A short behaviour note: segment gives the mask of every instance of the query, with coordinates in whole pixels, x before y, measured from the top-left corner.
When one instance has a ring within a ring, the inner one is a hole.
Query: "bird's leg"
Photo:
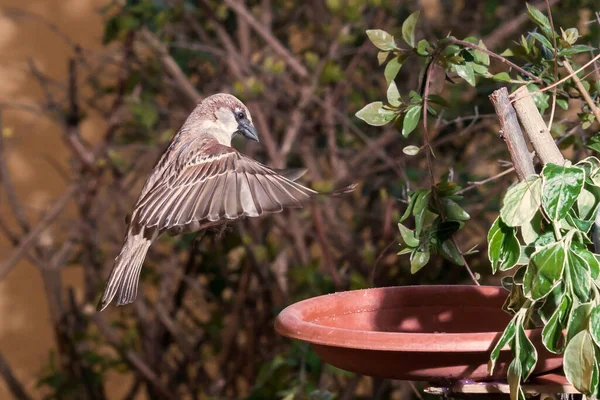
[[[217,230],[216,239],[221,240],[227,228],[227,223],[224,223],[216,229],[219,229]]]
[[[222,233],[222,228],[216,228],[220,225],[223,225],[223,227],[226,225],[221,222],[222,221],[216,221],[212,222],[208,222],[202,225],[198,228],[198,235],[194,240],[194,245],[198,250],[199,248],[200,242],[201,240],[209,229],[221,229],[218,234],[219,235],[223,234]]]
[[[199,231],[198,235],[194,238],[193,245],[194,248],[199,251],[200,249],[200,244],[201,240],[204,236],[206,233],[206,229],[202,229],[204,230]]]

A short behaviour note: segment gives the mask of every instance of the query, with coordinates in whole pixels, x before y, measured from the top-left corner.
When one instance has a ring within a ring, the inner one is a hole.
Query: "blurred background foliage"
[[[125,398],[175,399],[186,398],[307,399],[400,398],[417,396],[415,385],[356,376],[323,364],[308,346],[279,337],[272,327],[277,313],[292,302],[333,291],[392,285],[470,283],[467,272],[440,257],[431,258],[430,265],[412,276],[406,259],[399,259],[397,224],[406,207],[408,191],[429,186],[424,157],[409,157],[401,151],[407,145],[422,145],[418,133],[406,139],[392,126],[370,127],[353,115],[367,103],[384,98],[387,86],[366,30],[378,28],[399,36],[402,21],[421,8],[417,39],[477,36],[491,50],[499,53],[532,27],[522,1],[358,0],[254,0],[130,0],[110,2],[100,11],[105,19],[104,52],[94,52],[78,44],[77,36],[66,38],[72,49],[68,80],[54,83],[40,71],[31,78],[38,80],[45,93],[36,112],[50,117],[61,129],[61,137],[71,150],[67,187],[58,201],[60,219],[24,221],[19,214],[19,199],[9,199],[12,214],[3,232],[14,244],[6,259],[31,235],[30,246],[20,253],[38,268],[44,281],[57,347],[48,357],[32,397],[79,399],[114,399],[114,385],[127,385]],[[308,167],[303,182],[321,191],[358,181],[358,191],[341,198],[320,200],[300,210],[236,223],[222,231],[162,238],[151,248],[142,273],[141,293],[135,304],[98,314],[93,311],[106,277],[121,244],[126,218],[154,161],[200,98],[218,92],[232,92],[248,105],[260,135],[261,143],[233,142],[242,151],[273,167]],[[450,83],[442,75],[432,83],[451,105],[432,123],[431,136],[437,178],[444,176],[464,187],[502,172],[509,159],[487,96],[502,83],[484,81],[475,88],[460,80]],[[517,176],[508,175],[490,184],[482,184],[469,191],[460,203],[472,217],[456,237],[463,250],[477,246],[478,252],[466,258],[483,283],[497,284],[499,277],[491,277],[485,246],[487,232],[499,209],[501,196]],[[577,26],[583,43],[598,39],[599,31],[593,1],[552,1],[556,26]],[[419,87],[421,65],[407,62],[394,80],[403,98]],[[103,133],[91,141],[80,134],[80,125],[93,115],[105,121]],[[82,268],[85,284],[77,292],[59,279],[64,268]],[[558,109],[553,132],[557,137],[579,124],[577,117]],[[37,226],[59,225],[51,242],[42,242],[35,234]],[[567,154],[573,143],[584,140],[575,129],[560,142]],[[492,61],[491,73],[505,72],[505,67]],[[3,190],[10,191],[3,174]]]

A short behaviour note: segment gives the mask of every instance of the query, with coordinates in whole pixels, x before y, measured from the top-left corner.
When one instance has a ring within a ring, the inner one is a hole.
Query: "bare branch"
[[[565,68],[569,73],[582,96],[594,115],[597,122],[600,124],[600,106],[599,108],[591,97],[589,93],[585,88],[577,75],[570,64],[567,59],[563,59],[563,64]]]
[[[166,48],[154,34],[144,28],[141,32],[142,37],[152,50],[158,55],[160,60],[167,72],[176,82],[181,91],[193,105],[197,104],[202,98],[200,94],[191,83],[188,78],[183,72],[172,57],[169,54]]]
[[[26,217],[24,209],[19,199],[9,174],[8,167],[6,163],[7,158],[5,153],[2,117],[2,110],[0,107],[0,180],[8,199],[8,203],[10,206],[14,216],[21,227],[23,232],[27,232],[30,228],[29,223]]]
[[[529,140],[543,164],[552,163],[559,165],[564,165],[565,159],[555,143],[543,119],[534,102],[532,97],[527,95],[528,91],[527,86],[522,86],[511,95],[511,99],[514,99],[514,107],[517,113],[519,120],[523,126]],[[519,172],[519,167],[515,166]]]
[[[489,96],[491,101],[495,108],[500,124],[501,138],[505,141],[512,159],[513,164],[516,170],[520,180],[524,180],[531,175],[535,174],[535,169],[519,124],[517,118],[515,111],[510,103],[507,89],[504,87],[495,91]]]
[[[15,399],[24,400],[30,400],[32,399],[26,391],[24,387],[18,380],[15,376],[7,361],[4,357],[2,353],[0,353],[0,374],[3,378],[8,388],[13,395]]]
[[[283,46],[279,40],[273,36],[274,35],[258,21],[254,17],[242,2],[238,2],[237,0],[224,0],[225,3],[237,13],[239,17],[243,18],[285,61],[292,69],[296,74],[305,79],[309,75],[307,69],[291,54],[287,48]]]
[[[60,214],[80,187],[76,184],[71,184],[45,215],[37,224],[20,242],[16,249],[13,252],[0,266],[0,280],[4,279],[8,273],[15,265],[37,241],[39,235],[45,231],[48,227]]]

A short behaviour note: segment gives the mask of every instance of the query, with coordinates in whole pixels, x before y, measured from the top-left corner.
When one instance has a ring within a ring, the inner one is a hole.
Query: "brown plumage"
[[[174,137],[149,176],[135,205],[123,247],[116,259],[97,309],[103,310],[116,298],[117,305],[129,304],[136,298],[140,272],[146,254],[153,240],[166,231],[171,234],[197,231],[205,223],[239,219],[243,217],[255,217],[268,213],[280,212],[285,208],[301,208],[301,202],[320,194],[293,181],[303,174],[297,171],[285,172],[277,171],[247,157],[230,146],[232,137],[238,134],[259,141],[249,112],[242,102],[229,94],[216,94],[200,102]],[[353,185],[337,193],[353,190]]]

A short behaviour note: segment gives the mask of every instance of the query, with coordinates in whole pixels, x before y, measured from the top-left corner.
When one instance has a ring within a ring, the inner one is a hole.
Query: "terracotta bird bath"
[[[342,369],[367,375],[393,379],[431,381],[486,380],[506,377],[507,368],[512,357],[508,348],[504,349],[496,366],[493,377],[488,375],[487,368],[490,352],[511,317],[501,309],[507,293],[502,287],[480,286],[407,286],[369,289],[343,292],[311,298],[291,305],[282,311],[277,318],[275,328],[282,335],[310,343],[316,352],[324,361]],[[540,373],[556,369],[562,365],[562,356],[547,352],[541,342],[541,328],[526,331],[538,351],[538,361],[535,373]]]

